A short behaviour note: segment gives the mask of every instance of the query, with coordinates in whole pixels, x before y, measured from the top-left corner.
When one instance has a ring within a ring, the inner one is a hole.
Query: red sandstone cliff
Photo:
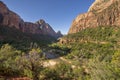
[[[10,27],[14,27],[22,31],[22,32],[36,34],[51,35],[49,36],[57,37],[58,35],[52,28],[50,25],[43,20],[42,19],[38,21],[35,23],[28,22],[24,22],[24,21],[20,16],[8,9],[8,8],[1,0],[0,3],[0,25],[5,25]]]
[[[113,25],[120,26],[120,0],[95,0],[95,1],[90,7],[87,13],[82,14],[78,15],[76,19],[73,21],[68,33],[69,34],[78,32],[83,29],[90,27],[94,27],[107,25],[111,25],[111,26]]]

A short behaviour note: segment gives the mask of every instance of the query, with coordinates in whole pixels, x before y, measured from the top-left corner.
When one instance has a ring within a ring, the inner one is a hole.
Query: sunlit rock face
[[[35,23],[29,22],[25,22],[19,15],[8,9],[8,8],[1,0],[0,3],[0,25],[5,25],[11,27],[13,27],[22,31],[22,32],[36,34],[51,35],[49,36],[57,37],[58,35],[52,28],[51,26],[42,19],[41,19]]]
[[[112,4],[114,0],[95,0],[95,1],[90,7],[88,11],[96,11],[100,12],[107,8],[108,7]]]
[[[51,26],[42,19],[41,19],[35,23],[39,26],[40,30],[42,30],[42,33],[46,35],[49,34],[52,36],[56,37],[57,35],[56,36],[57,33],[53,30]]]
[[[68,34],[79,32],[79,31],[89,27],[96,27],[106,25],[111,25],[111,26],[113,25],[120,26],[120,0],[95,0],[95,1],[90,7],[87,13],[82,14],[78,15],[76,19],[74,19],[70,28]]]

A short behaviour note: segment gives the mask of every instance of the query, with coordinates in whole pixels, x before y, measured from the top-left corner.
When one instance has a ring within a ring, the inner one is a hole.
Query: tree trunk
[[[32,74],[33,76],[33,80],[39,80],[38,74],[35,73],[37,72],[33,72]]]

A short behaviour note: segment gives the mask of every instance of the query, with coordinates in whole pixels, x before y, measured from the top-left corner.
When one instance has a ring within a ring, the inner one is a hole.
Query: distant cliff
[[[87,13],[82,14],[78,15],[76,19],[74,20],[73,21],[68,33],[68,34],[75,33],[81,31],[81,30],[89,27],[94,27],[92,28],[99,26],[110,25],[110,26],[114,25],[116,26],[120,26],[120,0],[95,0],[95,1],[90,7]]]
[[[40,34],[45,35],[49,35],[57,38],[59,34],[54,31],[51,26],[42,19],[41,19],[35,23],[28,22],[24,22],[24,21],[19,15],[8,9],[8,8],[1,0],[0,2],[0,25],[5,25],[6,26],[13,27],[20,30],[25,33]]]

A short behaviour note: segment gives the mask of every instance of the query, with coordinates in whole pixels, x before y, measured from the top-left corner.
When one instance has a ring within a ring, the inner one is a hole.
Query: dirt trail
[[[71,61],[68,60],[63,57],[58,57],[60,58],[53,59],[47,60],[49,61],[44,62],[44,67],[49,67],[56,66],[54,65],[61,63],[59,62],[64,62],[70,64],[71,64]]]

